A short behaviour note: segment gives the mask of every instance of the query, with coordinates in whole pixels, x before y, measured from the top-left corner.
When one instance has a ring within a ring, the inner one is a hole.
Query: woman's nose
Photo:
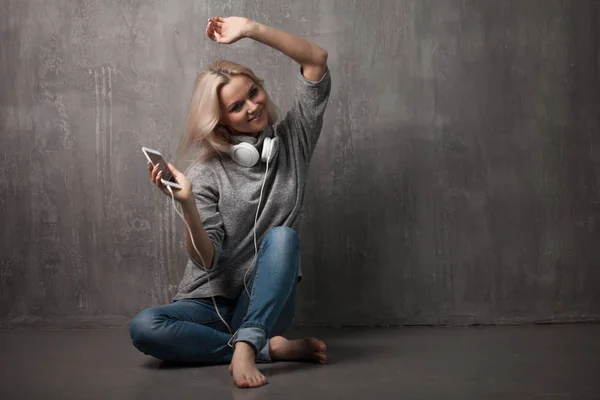
[[[258,104],[254,102],[249,100],[248,111],[249,114],[254,114],[257,109],[258,109]]]

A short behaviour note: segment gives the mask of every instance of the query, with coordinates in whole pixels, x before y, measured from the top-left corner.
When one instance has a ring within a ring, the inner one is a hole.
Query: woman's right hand
[[[243,17],[232,16],[224,18],[220,17],[213,17],[208,20],[206,31],[208,38],[220,44],[232,44],[245,37],[247,37],[249,32],[252,28],[254,21]]]
[[[182,188],[180,189],[172,188],[174,199],[183,204],[191,201],[194,199],[192,191],[192,184],[187,178],[172,165],[168,162],[168,167],[171,173]],[[161,191],[170,197],[171,194],[165,185],[161,182],[162,174],[158,166],[153,167],[152,163],[148,162],[148,167],[151,180]]]

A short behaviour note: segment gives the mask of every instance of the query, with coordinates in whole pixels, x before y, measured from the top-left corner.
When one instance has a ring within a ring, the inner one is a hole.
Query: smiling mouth
[[[259,118],[261,115],[263,110],[261,108],[261,111],[257,114],[248,120],[250,121],[250,122],[255,120]]]

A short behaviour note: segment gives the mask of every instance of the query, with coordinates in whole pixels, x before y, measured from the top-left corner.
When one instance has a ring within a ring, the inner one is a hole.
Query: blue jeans
[[[255,349],[258,361],[267,362],[271,360],[269,352],[269,338],[280,335],[291,325],[294,314],[299,252],[298,236],[293,229],[285,227],[277,227],[268,231],[260,247],[257,259],[257,265],[248,286],[250,298],[244,288],[236,302],[219,296],[215,298],[220,312],[234,331],[233,338],[218,316],[211,298],[185,299],[166,305],[149,308],[139,313],[130,323],[130,335],[134,345],[142,352],[162,360],[197,363],[226,363],[231,361],[233,350],[228,343],[247,342]]]

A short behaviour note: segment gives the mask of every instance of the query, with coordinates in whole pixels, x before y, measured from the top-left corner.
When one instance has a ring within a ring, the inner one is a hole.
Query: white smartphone
[[[142,147],[142,150],[149,162],[154,166],[159,165],[159,171],[162,171],[162,175],[161,182],[165,185],[169,186],[176,189],[183,189],[173,176],[168,168],[167,163],[164,159],[161,153],[156,150],[151,149],[146,147]]]

